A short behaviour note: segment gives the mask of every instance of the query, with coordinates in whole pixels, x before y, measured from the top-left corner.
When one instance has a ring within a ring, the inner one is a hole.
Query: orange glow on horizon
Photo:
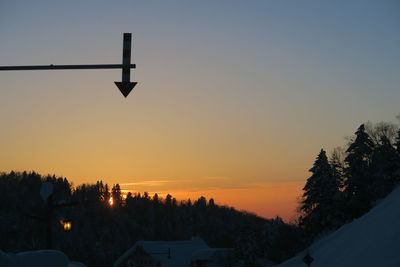
[[[302,188],[304,185],[304,181],[293,181],[291,182],[273,182],[257,185],[247,188],[222,189],[195,190],[197,191],[183,190],[177,190],[149,191],[149,196],[152,198],[156,192],[160,199],[165,199],[167,194],[171,194],[178,202],[182,201],[186,201],[190,198],[192,203],[203,195],[208,200],[213,198],[216,204],[229,206],[239,210],[254,213],[262,217],[269,219],[278,216],[289,222],[299,217],[296,211],[298,206],[298,200],[302,193]],[[134,193],[133,190],[121,189],[126,194],[129,192]]]
[[[179,202],[189,198],[193,201],[202,196],[214,199],[216,204],[232,206],[268,218],[278,215],[287,220],[296,217],[299,198],[316,156],[322,147],[329,153],[337,146],[346,147],[348,139],[362,122],[388,121],[398,124],[399,75],[395,71],[400,53],[398,42],[398,1],[369,1],[359,10],[346,2],[330,5],[310,2],[305,9],[276,0],[273,5],[267,1],[210,4],[204,1],[183,5],[178,1],[161,1],[156,5],[150,1],[125,1],[122,6],[106,0],[92,12],[84,12],[93,8],[91,1],[80,1],[80,8],[65,1],[39,1],[33,9],[23,1],[0,1],[0,10],[2,30],[0,65],[89,64],[120,63],[123,48],[121,28],[132,33],[132,62],[138,65],[132,72],[132,80],[139,83],[125,100],[113,82],[120,78],[120,70],[52,71],[1,72],[0,109],[0,172],[28,171],[65,177],[76,187],[83,184],[95,184],[99,179],[110,186],[118,183],[127,192],[148,192],[151,198],[157,192],[163,199],[169,193]],[[119,197],[114,200],[107,195],[101,200],[104,205],[113,210],[122,202]],[[97,22],[104,14],[110,17],[107,21]],[[349,8],[355,8],[353,12],[340,12]],[[305,18],[304,23],[297,23],[299,17]],[[59,16],[58,10],[69,10]]]

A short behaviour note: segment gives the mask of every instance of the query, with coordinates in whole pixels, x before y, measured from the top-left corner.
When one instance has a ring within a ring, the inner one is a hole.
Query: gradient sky
[[[76,184],[94,182],[101,179],[111,184],[119,182],[125,190],[171,193],[178,198],[203,196],[215,198],[216,202],[255,212],[264,217],[281,216],[288,220],[295,217],[296,202],[314,159],[321,148],[328,150],[345,143],[344,137],[352,134],[360,124],[366,121],[394,121],[400,110],[400,2],[395,0],[371,1],[231,1],[112,1],[0,0],[0,65],[81,64],[120,64],[122,55],[122,32],[133,32],[133,61],[138,67],[132,73],[133,80],[139,83],[128,98],[124,99],[113,83],[121,79],[121,70],[103,70],[0,72],[0,171],[29,170],[66,176]]]

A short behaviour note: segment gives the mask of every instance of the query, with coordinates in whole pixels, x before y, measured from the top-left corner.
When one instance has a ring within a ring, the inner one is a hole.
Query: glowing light
[[[109,204],[111,207],[114,203],[113,199],[111,196],[109,199]]]
[[[72,222],[67,220],[64,220],[62,223],[64,231],[71,231],[72,227]]]

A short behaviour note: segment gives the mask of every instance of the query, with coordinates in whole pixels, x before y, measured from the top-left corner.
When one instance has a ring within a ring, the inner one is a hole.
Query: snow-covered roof
[[[68,266],[69,267],[85,267],[87,266],[79,262],[70,262]]]
[[[205,242],[201,238],[197,237],[192,237],[191,240],[171,241],[140,241],[136,242],[134,246],[128,250],[115,262],[113,266],[117,267],[124,263],[136,249],[138,246],[142,246],[147,253],[148,253],[155,259],[162,262],[163,267],[182,267],[189,266],[190,264],[192,254],[196,251],[209,248]],[[168,256],[168,250],[170,254],[170,259]]]
[[[400,217],[400,187],[397,187],[395,190],[366,214],[358,219],[350,223],[343,226],[333,233],[321,239],[310,246],[309,253],[315,259],[312,263],[312,267],[352,267],[356,266],[371,267],[379,266],[392,267],[400,266],[400,229],[399,225]],[[293,267],[302,266],[302,258],[306,255],[306,250],[280,265],[280,267]]]
[[[234,251],[233,249],[227,248],[206,248],[208,249],[203,249],[196,251],[192,254],[191,259],[192,261],[199,260],[211,260],[214,255],[216,254],[225,255],[229,255],[233,253]]]
[[[63,252],[55,250],[41,250],[37,251],[30,251],[18,253],[7,253],[0,251],[0,267],[41,267],[45,266],[58,267],[86,267],[83,264],[75,262],[70,262],[67,256]]]

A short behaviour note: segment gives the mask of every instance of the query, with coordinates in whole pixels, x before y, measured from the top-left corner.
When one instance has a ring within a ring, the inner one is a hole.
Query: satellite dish
[[[43,183],[40,190],[40,194],[45,201],[53,194],[53,184],[49,182],[44,182],[46,183]]]

